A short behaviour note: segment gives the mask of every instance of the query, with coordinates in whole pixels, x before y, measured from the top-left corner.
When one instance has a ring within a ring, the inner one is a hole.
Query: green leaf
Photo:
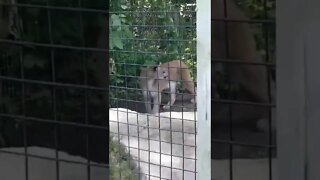
[[[115,47],[120,48],[118,49],[123,49],[123,44],[120,38],[120,36],[119,32],[115,31],[116,32],[113,32],[111,37],[112,41],[112,46]]]
[[[114,44],[113,43],[113,39],[111,37],[109,40],[109,47],[112,51],[113,50]]]
[[[121,26],[121,21],[118,15],[113,14],[112,16],[111,14],[111,22],[112,26]]]
[[[116,82],[117,83],[119,84],[125,82],[121,79],[117,79]]]
[[[125,5],[121,5],[121,8],[125,10],[125,9],[129,8]]]
[[[124,34],[125,34],[127,38],[133,38],[133,34],[132,33],[127,26],[125,29],[124,27]]]

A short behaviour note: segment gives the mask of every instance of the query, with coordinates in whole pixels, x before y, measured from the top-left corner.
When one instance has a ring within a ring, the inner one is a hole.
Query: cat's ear
[[[159,70],[158,69],[158,66],[154,66],[153,69],[155,71]]]

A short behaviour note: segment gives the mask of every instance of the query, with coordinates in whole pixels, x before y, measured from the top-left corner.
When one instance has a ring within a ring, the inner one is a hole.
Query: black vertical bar
[[[129,109],[128,104],[129,96],[128,98],[129,90],[126,90],[125,95],[126,95],[125,99],[125,103],[127,119],[127,126],[128,148],[127,146],[128,150],[128,154],[130,155],[131,146],[130,145],[130,136],[129,125],[130,127],[129,118]],[[128,89],[128,77],[127,68],[128,64],[127,59],[126,59],[123,66],[124,66],[124,70],[125,84],[125,88]],[[128,158],[128,164],[131,164],[131,158]],[[122,37],[122,32],[120,35],[121,39]],[[130,67],[130,64],[129,65]]]
[[[229,56],[229,45],[228,22],[228,17],[227,4],[226,0],[224,0],[224,18],[226,18],[226,21],[224,21],[225,30],[224,28],[225,34],[225,40],[226,46],[225,44],[226,54],[226,58],[230,57]],[[233,146],[231,142],[229,145],[229,172],[230,178],[228,179],[232,180],[233,178]],[[233,139],[233,132],[232,111],[232,104],[229,104],[229,132],[230,140],[232,143]],[[227,82],[230,85],[230,80],[228,78]],[[228,94],[230,95],[230,89],[229,89],[228,90]],[[229,85],[229,88],[231,87]]]
[[[170,126],[169,125],[170,133],[170,143],[171,141],[170,150],[170,176],[171,180],[173,176],[173,167],[172,169],[173,165],[173,142],[172,144],[173,140],[172,127],[172,119],[171,106],[170,108],[169,114]],[[169,42],[170,43],[169,39],[168,34],[165,34],[165,42]],[[169,13],[167,11],[164,12],[164,13],[166,17]],[[168,8],[168,5],[167,7],[165,3],[164,7],[167,8]],[[170,77],[170,70],[168,76]],[[170,87],[170,80],[169,82],[169,89]],[[170,92],[169,95],[171,95],[171,91],[168,92]],[[170,98],[170,103],[171,101],[171,96]],[[168,26],[164,27],[167,28],[167,27]],[[169,70],[169,65],[168,68]],[[165,52],[166,54],[166,51]]]
[[[141,167],[140,150],[141,152],[140,145],[140,135],[139,126],[140,128],[139,121],[139,114],[137,113],[137,136],[138,142],[137,140],[138,145],[137,152],[138,150],[138,154],[137,171],[138,179],[141,179],[142,174],[140,173],[141,171]],[[137,52],[135,51],[133,56],[136,61],[137,58]],[[132,9],[133,5],[134,0],[130,0],[131,7]],[[134,11],[131,11],[131,16],[134,17],[135,13]],[[135,103],[136,107],[137,112],[138,111],[138,103]],[[138,102],[138,93],[136,93],[136,99]],[[136,83],[136,88],[138,89],[139,86],[138,83]],[[133,50],[135,49],[132,45],[131,48],[131,50]],[[134,45],[136,45],[138,41],[133,41],[135,42]],[[136,62],[135,60],[135,64],[138,64],[137,60]],[[139,76],[139,74],[136,74],[136,76]],[[144,101],[144,98],[142,98],[142,101]],[[140,66],[135,66],[136,68]],[[137,77],[138,82],[139,80]],[[144,78],[143,76],[142,78]],[[146,103],[145,101],[144,103]]]
[[[87,179],[90,180],[91,178],[91,171],[90,160],[89,141],[89,137],[88,130],[90,129],[87,129],[86,134],[86,147],[87,165]],[[85,89],[85,112],[84,110],[85,116],[85,121],[86,125],[89,125],[88,114],[88,89]],[[86,59],[82,58],[84,73],[84,82],[86,86],[88,84],[87,75],[87,63]]]
[[[85,136],[86,146],[87,167],[87,179],[90,180],[91,178],[91,170],[90,161],[89,136],[89,129],[88,129],[84,132],[86,132]],[[88,86],[88,78],[86,54],[81,53],[81,59],[83,67],[82,67],[84,75],[84,85]],[[88,125],[89,125],[88,112],[88,89],[83,90],[85,91],[85,95],[84,100],[85,101],[84,108],[85,124]],[[81,40],[81,46],[84,47],[85,45],[85,39],[83,38],[84,34],[83,28],[84,30],[83,19],[83,14],[81,10],[79,13],[80,28]],[[80,0],[78,0],[78,7],[81,8],[82,8],[82,1]]]
[[[118,142],[119,154],[119,156],[121,156],[120,149],[121,142],[120,141],[121,137],[120,139],[120,126],[119,119],[117,119],[117,122],[118,126],[117,124],[118,130],[117,129],[118,134],[117,132],[118,139],[117,137]],[[117,96],[118,96],[118,88],[119,90],[118,86],[118,82],[116,80],[116,102],[117,106],[116,104],[117,110],[117,118],[119,118],[119,100]],[[122,175],[121,177],[121,171],[119,171],[119,177],[121,180]]]
[[[24,116],[26,115],[25,102],[25,84],[23,80],[24,80],[24,64],[23,53],[23,49],[21,49],[19,54],[20,60],[20,69],[21,77],[22,83],[21,81],[22,89],[22,115]],[[29,179],[28,166],[28,160],[27,137],[27,120],[25,119],[23,119],[23,133],[24,139],[23,137],[24,145],[25,163],[25,179],[27,180]]]
[[[56,179],[59,180],[60,173],[59,166],[59,151],[58,153],[59,145],[59,126],[57,123],[54,127],[54,141],[55,151],[56,169]],[[53,119],[54,121],[58,121],[57,119],[57,115],[56,96],[56,88],[54,85],[52,88],[52,97],[53,115]],[[54,52],[53,48],[50,48],[51,69],[51,72],[52,82],[56,82],[55,75],[55,67]],[[51,15],[51,11],[49,8],[47,9],[48,21],[49,40],[51,45],[53,44],[52,29],[52,22]],[[47,7],[51,6],[50,5],[49,0],[47,0]]]
[[[148,131],[147,135],[148,139],[148,177],[150,180],[151,170],[150,161],[151,157],[150,148],[150,126],[149,121],[148,119],[147,123],[147,127]],[[144,17],[142,22],[144,27],[144,31],[146,27],[146,24],[145,17]],[[154,102],[153,100],[151,103],[150,101],[151,105],[151,109],[154,108],[155,103]],[[142,1],[141,4],[141,9],[144,10],[144,1]],[[149,95],[151,99],[151,93],[148,93],[148,97]],[[145,40],[143,40],[143,45],[145,45]],[[147,118],[149,119],[149,113],[148,115],[147,113]],[[147,91],[149,91],[148,86],[147,87]],[[148,74],[147,72],[147,76],[148,77]],[[152,115],[150,116],[155,116],[153,115]],[[153,103],[153,108],[152,106]],[[140,11],[139,13],[141,13]],[[147,78],[147,80],[149,79]]]
[[[159,160],[159,177],[161,180],[162,174],[162,160],[161,158],[162,152],[161,135],[161,119],[160,115],[161,111],[161,99],[158,100],[160,100],[159,103],[159,114],[158,119],[159,135],[159,155],[160,153]],[[156,26],[156,28],[158,24],[157,17],[156,19],[157,15],[158,12],[151,12],[151,17],[154,16],[153,21],[154,22],[154,26]],[[161,94],[161,92],[159,92],[157,93]],[[169,74],[168,76],[170,76],[170,71]],[[169,87],[170,89],[170,85],[169,83]],[[160,27],[159,29],[161,29]]]
[[[272,107],[269,107],[268,110],[268,141],[269,145],[268,150],[268,161],[269,175],[269,179],[272,180],[272,142],[273,144],[272,137],[272,119],[271,121],[272,115]],[[264,23],[263,22],[263,26],[265,38],[265,49],[266,53],[265,62],[269,62],[269,35],[268,37],[269,31],[268,24]],[[268,103],[272,103],[271,92],[271,80],[270,67],[266,67],[267,69],[267,79],[268,97]],[[264,0],[263,4],[264,8],[264,19],[267,20],[268,20],[268,11],[267,6],[268,0]]]
[[[116,93],[115,91],[116,95],[115,99],[116,101],[116,105],[117,111],[116,109],[117,115],[116,117],[118,118],[119,116],[119,101],[117,95],[118,97],[118,83],[119,82],[115,81],[115,87],[116,87],[115,89]],[[120,141],[120,126],[119,119],[117,119],[117,129],[118,127],[117,132],[119,133],[115,134],[119,137],[117,137],[118,145],[117,147],[119,148],[118,150],[119,150],[118,152],[120,152],[120,145],[121,144]],[[121,178],[121,171],[119,171],[119,176],[118,178],[122,179]],[[122,155],[119,153],[119,157],[120,156]],[[112,177],[115,178],[116,178],[116,177]],[[114,168],[116,168],[115,166]]]

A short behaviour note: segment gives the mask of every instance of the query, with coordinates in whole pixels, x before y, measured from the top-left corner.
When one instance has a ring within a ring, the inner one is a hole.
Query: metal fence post
[[[197,128],[197,134],[198,132],[197,141],[197,168],[198,174],[197,179],[202,180],[207,180],[211,179],[211,0],[198,0],[197,3],[197,88]]]

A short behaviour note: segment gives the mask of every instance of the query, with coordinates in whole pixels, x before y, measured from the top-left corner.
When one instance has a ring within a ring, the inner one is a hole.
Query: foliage
[[[179,2],[170,0],[161,1],[153,0],[129,1],[128,0],[115,2],[110,0],[112,12],[110,18],[111,21],[109,29],[113,40],[110,41],[111,58],[115,63],[115,73],[110,78],[111,86],[121,87],[138,88],[137,80],[136,76],[139,76],[140,68],[146,66],[155,65],[175,59],[183,59],[193,70],[196,66],[195,54],[196,50],[195,36],[195,18],[194,5],[190,5],[182,1]],[[133,99],[140,91],[116,88],[111,88],[110,93],[111,100],[115,98],[120,98]],[[196,73],[192,73],[192,77],[195,77]],[[114,107],[115,102],[111,103]]]
[[[135,168],[129,161],[133,161],[132,160],[130,156],[126,151],[124,146],[115,141],[110,138],[109,141],[109,150],[110,170],[110,176],[111,180],[119,180],[120,178],[125,180],[128,179],[138,179],[136,173],[134,172]]]

